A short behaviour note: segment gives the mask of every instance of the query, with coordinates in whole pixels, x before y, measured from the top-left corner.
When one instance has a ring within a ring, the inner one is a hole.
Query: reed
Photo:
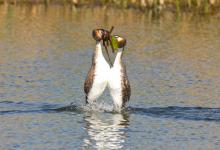
[[[183,11],[189,11],[198,10],[201,12],[208,13],[211,11],[215,10],[220,10],[220,0],[0,0],[0,4],[14,4],[14,5],[27,3],[36,4],[43,4],[47,6],[49,5],[56,4],[62,4],[72,5],[77,7],[84,6],[92,6],[90,7],[99,6],[113,7],[126,8],[134,8],[146,11],[151,10],[157,11],[158,10],[171,10],[171,11],[175,10],[177,14]]]

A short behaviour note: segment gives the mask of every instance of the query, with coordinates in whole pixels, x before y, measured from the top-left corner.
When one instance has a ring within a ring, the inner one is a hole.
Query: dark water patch
[[[22,108],[23,107],[27,107],[28,109],[28,105],[31,109],[32,107],[45,108],[53,108],[58,107],[61,105],[59,104],[55,104],[45,103],[41,103],[25,102],[21,102],[5,101],[1,101],[0,103],[0,107],[18,107]]]
[[[159,118],[178,119],[183,120],[204,121],[211,121],[220,122],[220,108],[197,107],[187,107],[173,106],[169,106],[167,107],[152,107],[148,108],[134,107],[130,107],[126,108],[120,112],[120,113],[125,114],[130,114],[141,115]],[[62,106],[62,104],[37,103],[11,102],[13,101],[3,101],[1,102],[0,103],[0,115],[16,114],[33,113],[40,113],[61,112],[70,112],[81,113],[90,112],[95,111],[93,112],[108,113],[113,113],[111,114],[119,113],[113,109],[113,107],[109,107],[104,108],[100,105],[89,106],[72,104],[67,106]]]
[[[0,115],[6,115],[21,114],[25,114],[29,113],[33,114],[38,113],[49,113],[56,112],[52,109],[44,109],[40,110],[12,110],[4,111],[0,111]]]
[[[10,104],[15,102],[12,101],[2,101],[1,100],[0,105],[3,104]]]
[[[74,111],[72,112],[79,111],[83,111],[83,109],[78,106],[74,105],[68,105],[70,106],[66,106],[55,109],[54,110],[59,112],[70,111]]]
[[[4,101],[0,102],[0,115],[16,114],[33,113],[45,113],[52,112],[56,111],[53,109],[58,108],[62,106],[59,104],[40,103],[34,103],[28,102],[30,103],[24,102],[19,102],[7,101]]]
[[[137,114],[149,116],[154,117],[165,118],[180,119],[185,120],[204,121],[215,121],[219,122],[220,120],[220,108],[215,108],[197,107],[184,107],[174,106],[170,106],[168,107],[160,107],[142,108],[137,108],[131,107],[127,108],[129,112],[133,114]]]
[[[167,107],[157,107],[143,108],[133,107],[129,107],[121,111],[123,112],[120,113],[127,113],[131,114],[142,115],[160,118],[164,118],[179,119],[185,120],[204,121],[215,121],[220,122],[220,108],[216,108],[196,107],[185,107],[173,106],[169,106]],[[81,107],[74,105],[69,105],[71,106],[67,106],[56,109],[54,110],[61,112],[68,111],[79,112],[81,111],[82,112],[86,110],[82,107]],[[102,112],[109,113],[117,113],[116,111],[112,110],[113,111],[105,110]]]

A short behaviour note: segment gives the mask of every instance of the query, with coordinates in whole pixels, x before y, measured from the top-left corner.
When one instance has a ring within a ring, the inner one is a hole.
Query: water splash
[[[58,111],[75,111],[88,112],[92,111],[99,112],[113,112],[115,111],[113,106],[109,104],[102,102],[104,103],[93,103],[85,105],[78,105],[74,103],[69,104],[71,105],[66,106],[56,109]]]

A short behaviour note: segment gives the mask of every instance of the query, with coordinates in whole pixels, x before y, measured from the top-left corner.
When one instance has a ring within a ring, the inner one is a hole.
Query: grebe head
[[[92,34],[93,38],[97,41],[102,41],[100,40],[107,41],[109,39],[110,33],[109,31],[102,29],[94,29],[92,32]]]
[[[126,45],[126,39],[120,36],[116,35],[114,35],[114,37],[117,41],[117,44],[118,48],[124,48]]]

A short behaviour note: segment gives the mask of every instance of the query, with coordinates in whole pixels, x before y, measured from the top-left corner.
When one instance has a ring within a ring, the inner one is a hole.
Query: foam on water
[[[104,103],[94,103],[86,105],[83,105],[81,106],[83,110],[87,111],[91,111],[104,112],[110,112],[114,111],[114,107],[113,106],[103,102]]]
[[[103,102],[99,103],[97,103],[85,104],[87,105],[83,104],[79,104],[71,103],[70,105],[66,106],[56,109],[56,110],[61,111],[73,111],[88,112],[92,112],[90,111],[97,112],[112,112],[110,113],[120,112],[120,110],[116,110],[113,105]]]

